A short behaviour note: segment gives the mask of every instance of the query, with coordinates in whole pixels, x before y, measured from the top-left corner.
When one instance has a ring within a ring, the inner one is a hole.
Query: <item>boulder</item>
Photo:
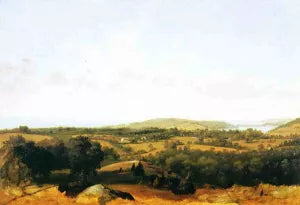
[[[76,198],[76,202],[79,203],[86,204],[97,203],[101,205],[105,205],[107,201],[108,202],[117,198],[120,198],[130,200],[134,200],[134,199],[130,193],[129,195],[129,193],[111,189],[100,184],[96,184],[98,185],[91,186],[87,188],[79,194]]]

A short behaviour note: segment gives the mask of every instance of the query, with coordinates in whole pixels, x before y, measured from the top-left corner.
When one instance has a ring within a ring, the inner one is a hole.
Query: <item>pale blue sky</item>
[[[214,120],[259,120],[273,118],[291,118],[300,116],[300,2],[295,0],[286,1],[236,0],[154,1],[68,0],[0,0],[0,127],[15,127],[22,123],[30,126],[85,125],[93,126],[134,121],[158,117],[175,117]]]

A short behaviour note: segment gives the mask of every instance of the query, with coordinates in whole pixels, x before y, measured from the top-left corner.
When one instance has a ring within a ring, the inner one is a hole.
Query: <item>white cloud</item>
[[[283,9],[278,2],[268,6],[262,3],[258,6],[254,3],[238,3],[232,7],[220,2],[197,1],[184,5],[180,2],[127,2],[112,3],[105,1],[82,4],[82,1],[56,1],[44,3],[32,1],[31,7],[26,7],[24,3],[14,4],[6,1],[0,9],[0,42],[1,46],[0,67],[0,127],[15,126],[23,122],[31,126],[67,125],[98,125],[147,119],[157,117],[177,117],[198,119],[235,120],[255,120],[284,117],[297,117],[300,113],[300,92],[298,49],[294,46],[299,43],[298,36],[300,29],[293,23],[299,16],[288,3]]]

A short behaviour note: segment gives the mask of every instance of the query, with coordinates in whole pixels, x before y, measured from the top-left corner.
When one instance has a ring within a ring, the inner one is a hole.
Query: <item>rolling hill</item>
[[[280,135],[287,136],[296,134],[300,134],[300,118],[298,118],[294,120],[289,122],[274,129],[269,132],[269,134],[274,135]]]
[[[183,119],[175,118],[158,118],[156,119],[152,119],[140,122],[136,122],[128,124],[124,124],[120,125],[112,126],[112,128],[128,128],[135,129],[152,128],[154,127],[167,129],[174,128],[186,130],[207,129],[224,129],[232,127],[232,125],[228,123],[221,121],[200,121]]]

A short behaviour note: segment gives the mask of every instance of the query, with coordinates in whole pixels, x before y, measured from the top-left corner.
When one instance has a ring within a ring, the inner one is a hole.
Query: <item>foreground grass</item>
[[[111,185],[112,188],[131,193],[136,200],[135,202],[126,200],[118,199],[109,202],[108,205],[134,205],[138,204],[149,205],[166,205],[170,204],[175,205],[192,204],[190,205],[210,204],[227,205],[240,204],[244,205],[265,204],[279,205],[284,204],[289,204],[293,205],[300,204],[300,186],[284,186],[260,185],[257,187],[250,187],[234,186],[228,189],[218,189],[204,188],[198,189],[194,195],[186,195],[178,196],[166,190],[158,190],[142,185],[127,185],[117,184],[115,185]],[[64,194],[59,192],[57,188],[45,184],[43,187],[31,186],[26,188],[25,193],[22,194],[21,191],[16,188],[12,188],[4,190],[0,190],[0,205],[38,205],[42,204],[53,205],[61,204],[64,205],[77,204],[81,205],[83,203],[76,203],[76,198],[67,198]],[[90,201],[88,199],[85,204],[92,205],[98,204],[95,200],[91,198]]]

